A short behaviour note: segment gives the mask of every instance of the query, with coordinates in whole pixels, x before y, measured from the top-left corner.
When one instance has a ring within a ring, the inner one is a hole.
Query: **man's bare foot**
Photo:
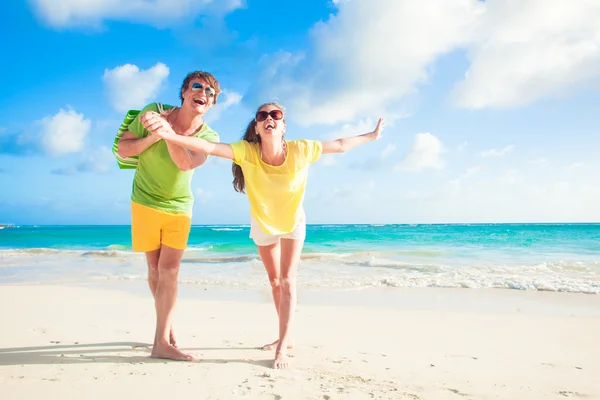
[[[176,348],[177,348],[177,343],[174,330],[175,329],[171,328],[170,333],[169,341],[170,345]]]
[[[183,353],[178,349],[168,344],[158,345],[153,347],[151,355],[151,358],[155,358],[168,359],[178,361],[194,361],[194,357],[192,355]]]
[[[269,344],[267,344],[260,348],[263,350],[272,350],[276,349],[279,342],[279,340],[277,340]],[[294,347],[294,342],[295,341],[291,340],[288,342],[287,349],[293,349]]]
[[[290,363],[286,353],[283,351],[276,353],[276,356],[273,363],[273,369],[287,369],[290,367]]]

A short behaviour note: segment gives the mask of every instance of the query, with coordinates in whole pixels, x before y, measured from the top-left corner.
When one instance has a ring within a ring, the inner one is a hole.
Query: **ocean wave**
[[[122,251],[114,250],[98,250],[96,251],[86,251],[80,254],[80,256],[85,257],[122,257],[125,255]]]
[[[316,278],[299,274],[297,283],[299,288],[328,289],[363,289],[383,287],[400,288],[443,288],[466,289],[502,289],[526,291],[544,291],[595,294],[600,294],[600,284],[588,281],[556,279],[549,278],[543,279],[532,279],[524,277],[499,278],[489,277],[483,277],[468,279],[454,279],[450,277],[420,276],[388,277],[384,276],[376,277]],[[181,285],[189,285],[208,286],[224,288],[263,288],[269,285],[265,274],[260,276],[246,277],[242,279],[236,276],[190,277],[178,279]],[[144,275],[125,274],[121,275],[95,277],[94,281],[144,281],[148,278]]]
[[[241,231],[245,228],[240,227],[238,228],[234,228],[226,227],[218,228],[214,227],[216,228],[209,228],[213,231]]]
[[[107,245],[107,250],[128,251],[131,251],[131,246],[124,245],[120,244],[113,244],[108,246]]]
[[[227,256],[217,257],[219,256],[212,257],[206,256],[208,257],[184,257],[181,262],[188,263],[225,263],[246,262],[260,259],[256,256],[248,255],[241,255],[239,256]]]
[[[200,225],[197,227],[210,228],[232,228],[236,229],[243,228],[248,228],[251,226],[248,224],[242,224],[238,225]]]
[[[528,291],[541,291],[564,292],[591,294],[600,294],[600,284],[578,280],[550,279],[531,279],[526,277],[516,278],[493,279],[484,277],[479,279],[465,280],[439,279],[422,279],[411,280],[392,278],[385,278],[378,282],[373,282],[373,286],[402,287],[427,287],[450,288],[481,289],[485,288],[496,289],[508,289]]]
[[[111,257],[138,257],[143,256],[139,253],[134,253],[130,251],[113,249],[111,250],[83,250],[63,249],[41,248],[28,248],[24,249],[4,249],[0,250],[0,258],[4,257],[9,258],[14,258],[42,256],[76,257],[100,257],[104,258]]]

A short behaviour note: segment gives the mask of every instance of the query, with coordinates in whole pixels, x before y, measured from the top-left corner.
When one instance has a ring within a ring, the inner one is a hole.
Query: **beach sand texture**
[[[276,337],[276,315],[266,295],[263,301],[246,301],[242,297],[229,300],[211,300],[185,297],[179,300],[176,312],[176,325],[180,347],[192,353],[199,361],[191,363],[149,359],[149,354],[154,325],[154,312],[150,295],[106,287],[30,286],[0,286],[0,391],[2,399],[128,399],[132,398],[261,399],[600,399],[600,296],[582,294],[483,290],[422,289],[406,292],[399,307],[365,301],[366,306],[356,305],[369,296],[368,291],[357,291],[344,295],[354,300],[344,305],[332,304],[320,305],[318,300],[303,303],[301,298],[295,321],[296,347],[293,351],[293,369],[284,371],[270,369],[273,353],[256,348]],[[462,301],[459,291],[484,302]],[[418,300],[438,298],[437,306]],[[379,293],[377,298],[386,300],[387,293]]]

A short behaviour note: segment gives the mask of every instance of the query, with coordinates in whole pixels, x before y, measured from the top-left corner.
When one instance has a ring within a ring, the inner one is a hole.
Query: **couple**
[[[233,160],[234,190],[247,194],[250,203],[251,237],[257,246],[259,254],[267,272],[279,320],[279,339],[263,348],[268,350],[275,349],[274,369],[288,368],[287,348],[291,347],[290,330],[296,303],[296,273],[305,237],[306,226],[303,202],[309,164],[318,160],[321,154],[345,152],[357,146],[379,138],[383,129],[383,120],[379,120],[374,131],[362,135],[325,142],[309,140],[288,140],[284,138],[286,127],[284,108],[275,103],[262,104],[248,125],[242,140],[231,144],[219,143],[219,136],[203,120],[203,116],[216,102],[221,91],[217,80],[211,74],[204,72],[191,72],[184,80],[180,90],[181,107],[149,105],[142,110],[117,144],[120,157],[139,156],[139,164],[135,173],[131,202],[133,251],[145,252],[148,265],[148,282],[154,298],[157,318],[155,337],[151,357],[192,362],[193,357],[177,348],[172,319],[177,293],[177,279],[181,260],[186,247],[191,226],[191,213],[194,200],[191,189],[192,170],[204,163],[209,155]]]

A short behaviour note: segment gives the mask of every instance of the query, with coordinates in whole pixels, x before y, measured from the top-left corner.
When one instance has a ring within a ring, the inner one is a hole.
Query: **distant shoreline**
[[[446,223],[442,222],[430,223],[380,223],[376,222],[370,223],[308,223],[307,226],[525,226],[537,226],[592,225],[600,225],[600,221],[590,221],[588,222],[450,222]],[[5,227],[9,227],[13,228],[18,227],[87,227],[91,226],[112,227],[130,226],[130,224],[19,224],[0,224],[0,228]],[[250,227],[249,223],[226,223],[222,224],[216,223],[209,223],[205,224],[192,224],[192,227]]]

